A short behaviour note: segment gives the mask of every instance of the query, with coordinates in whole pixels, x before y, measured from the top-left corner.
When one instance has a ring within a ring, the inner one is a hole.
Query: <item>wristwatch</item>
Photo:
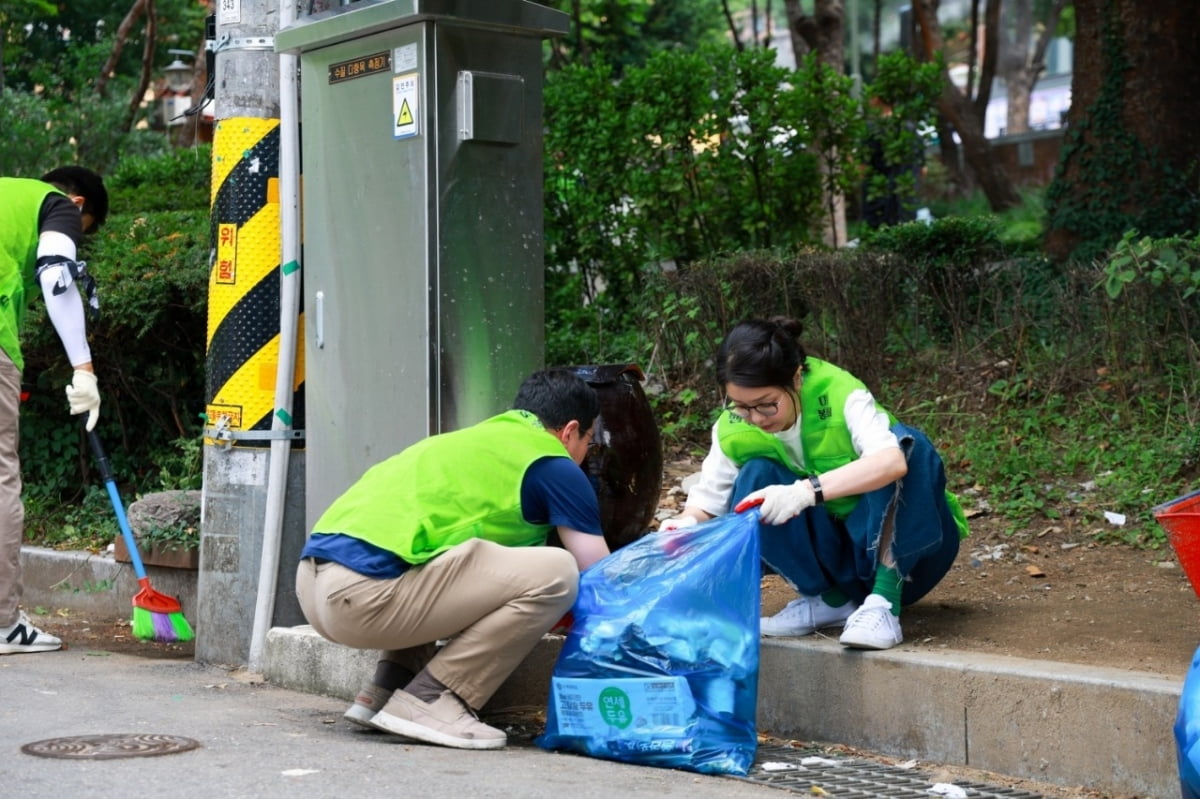
[[[818,475],[814,474],[808,478],[814,492],[815,504],[822,504],[824,501],[824,495],[820,480]]]

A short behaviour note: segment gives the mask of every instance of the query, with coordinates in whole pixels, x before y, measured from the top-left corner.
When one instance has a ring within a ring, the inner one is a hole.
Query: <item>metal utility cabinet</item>
[[[521,0],[367,0],[306,18],[276,35],[276,50],[300,53],[306,416],[306,508],[309,525],[363,470],[427,435],[467,426],[506,408],[524,375],[543,364],[542,87],[542,38],[567,32],[565,14]]]

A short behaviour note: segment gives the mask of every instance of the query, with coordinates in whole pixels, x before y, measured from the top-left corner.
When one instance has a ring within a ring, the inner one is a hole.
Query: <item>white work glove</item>
[[[761,503],[760,518],[762,522],[773,525],[782,524],[797,516],[804,510],[815,505],[815,491],[808,479],[801,479],[790,485],[772,485],[748,494],[734,509],[739,512]]]
[[[65,390],[69,404],[70,411],[72,415],[88,413],[86,428],[89,432],[93,430],[98,419],[100,402],[97,379],[94,373],[78,369],[74,370],[72,383],[67,386]]]
[[[666,532],[680,529],[696,525],[699,521],[696,517],[689,515],[681,515],[663,520],[658,528],[659,532]]]

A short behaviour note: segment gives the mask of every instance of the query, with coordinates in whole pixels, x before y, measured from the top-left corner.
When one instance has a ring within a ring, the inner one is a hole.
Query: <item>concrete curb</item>
[[[761,641],[757,723],[759,731],[777,738],[833,742],[898,757],[972,768],[1064,786],[1082,786],[1112,794],[1174,799],[1179,793],[1172,728],[1182,686],[1173,679],[1153,674],[945,650],[937,653],[907,650],[865,653],[845,650],[836,641],[813,638]],[[352,700],[362,680],[374,671],[376,654],[330,644],[306,625],[269,631],[262,675],[273,685]],[[545,708],[551,675],[563,638],[548,635],[487,705],[485,713],[521,707]]]
[[[22,548],[21,557],[23,592],[22,603],[26,608],[43,607],[52,609],[67,608],[75,612],[92,615],[101,620],[128,618],[132,615],[132,598],[139,588],[132,564],[115,561],[111,554],[96,554],[78,551],[62,551],[28,546]],[[196,571],[146,566],[146,572],[155,591],[178,598],[185,610],[196,608]]]
[[[895,756],[959,765],[1066,786],[1084,786],[1113,794],[1177,798],[1179,785],[1172,729],[1182,688],[1181,681],[1155,674],[964,652],[899,649],[882,652],[850,652],[831,639],[811,638],[763,642],[760,657],[759,729],[779,737],[838,742]]]
[[[760,650],[758,729],[777,738],[835,742],[891,756],[972,768],[1064,786],[1082,786],[1111,794],[1174,799],[1180,791],[1172,730],[1183,681],[1148,673],[944,650],[899,649],[883,652],[850,652],[831,639],[813,636],[802,639],[764,639]],[[66,608],[110,618],[126,617],[136,584],[131,567],[106,556],[27,548],[21,553],[26,585],[24,605]],[[351,701],[361,682],[374,672],[376,653],[332,645],[306,625],[271,629],[263,652],[262,677],[279,687]],[[489,703],[484,712],[546,707],[551,671],[562,645],[561,637],[547,635]],[[185,608],[195,607],[195,572],[163,569],[150,573],[155,589],[179,596]]]

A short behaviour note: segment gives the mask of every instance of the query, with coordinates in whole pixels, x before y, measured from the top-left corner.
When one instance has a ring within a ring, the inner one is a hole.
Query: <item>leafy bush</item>
[[[0,176],[36,177],[64,164],[82,164],[102,174],[109,174],[125,155],[160,156],[171,151],[167,137],[159,132],[130,128],[129,93],[133,91],[134,81],[117,77],[111,82],[107,96],[100,96],[87,86],[63,95],[47,92],[22,92],[6,88],[0,91],[0,128],[5,140],[0,152]],[[76,55],[76,70],[94,68],[104,60],[108,44],[92,44]],[[53,75],[48,78],[56,84],[62,81],[62,75]]]
[[[195,147],[170,150],[164,154],[134,155],[123,158],[105,181],[110,195],[110,203],[114,209],[129,212],[144,213],[161,210],[207,210],[210,204],[210,190],[212,163],[211,145],[203,144]]]
[[[1110,298],[1118,299],[1128,285],[1142,282],[1156,290],[1162,289],[1180,300],[1189,300],[1200,291],[1200,236],[1178,236],[1156,239],[1147,236],[1139,237],[1136,230],[1126,232],[1107,259],[1105,288]]]
[[[969,317],[980,312],[979,304],[984,301],[983,288],[989,265],[1005,256],[994,218],[986,217],[950,217],[926,223],[914,222],[879,228],[864,234],[863,246],[872,251],[893,253],[913,269],[908,287],[913,305],[929,320],[920,324],[938,343],[961,342],[965,335]]]
[[[1187,366],[1192,373],[1200,372],[1200,305],[1196,302],[1200,288],[1200,236],[1175,236],[1160,238],[1141,236],[1134,229],[1125,233],[1106,260],[1098,268],[1097,282],[1102,284],[1109,302],[1106,307],[1109,317],[1106,327],[1110,359],[1114,367],[1133,373],[1168,373]]]
[[[740,52],[727,48],[661,52],[642,67],[630,68],[618,83],[609,66],[571,67],[549,75],[546,86],[546,173],[547,315],[564,323],[574,334],[551,341],[551,361],[587,361],[584,353],[569,351],[570,342],[598,335],[622,337],[637,327],[633,308],[648,279],[662,267],[685,269],[696,261],[718,253],[808,239],[818,217],[821,185],[811,141],[817,120],[804,118],[802,96],[817,84],[815,75],[796,76],[775,66],[769,51]],[[850,96],[845,77],[831,74],[821,76],[829,93],[838,85]],[[830,117],[828,102],[821,111]]]
[[[6,88],[0,91],[0,131],[4,132],[4,146],[0,148],[0,175],[15,177],[38,177],[56,166],[76,161],[75,154],[68,137],[60,133],[51,103],[41,95],[18,92]]]

